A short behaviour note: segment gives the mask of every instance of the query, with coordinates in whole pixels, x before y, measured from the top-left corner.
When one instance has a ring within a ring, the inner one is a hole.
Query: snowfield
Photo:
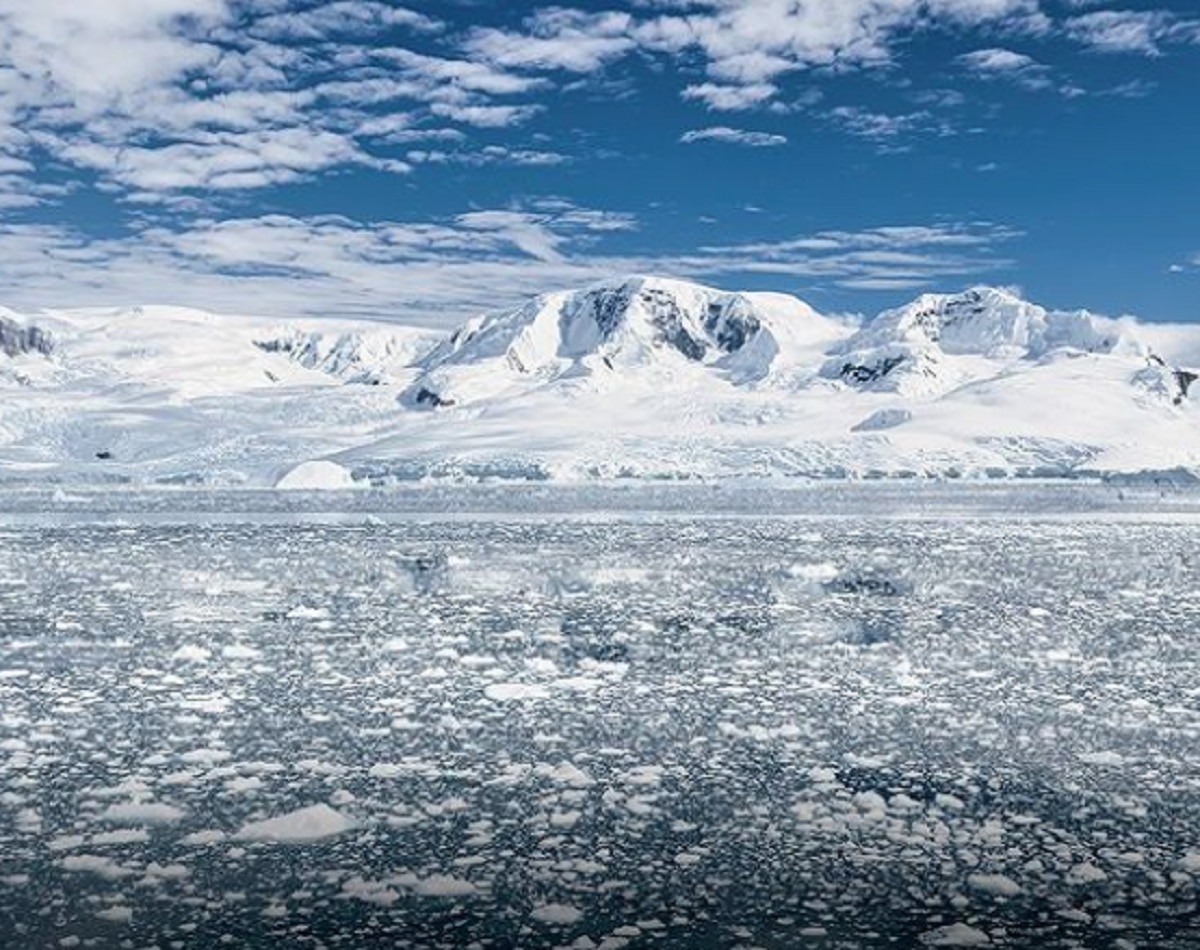
[[[161,508],[163,493],[117,493],[6,513],[0,533],[0,947],[252,947],[793,948],[802,947],[1195,948],[1200,879],[1200,506],[1193,494],[1069,485],[902,485],[886,482],[786,493],[693,486],[631,488],[571,502],[571,489],[411,491],[409,509],[302,512],[305,492],[209,495],[206,515]]]
[[[329,488],[426,480],[527,480],[936,477],[1096,477],[1200,471],[1200,432],[1191,387],[1200,372],[1200,330],[1188,325],[1157,326],[1078,311],[1053,312],[992,287],[921,298],[863,323],[821,315],[796,298],[778,294],[731,293],[664,278],[632,277],[539,297],[514,310],[484,315],[445,335],[395,324],[287,323],[163,307],[17,314],[0,310],[0,479],[15,484]]]

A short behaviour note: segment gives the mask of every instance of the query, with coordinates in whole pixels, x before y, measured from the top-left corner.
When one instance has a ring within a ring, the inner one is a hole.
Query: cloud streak
[[[709,141],[753,147],[769,147],[786,145],[788,140],[784,135],[732,128],[727,126],[715,126],[686,131],[680,138],[680,142],[686,144]]]
[[[607,239],[636,232],[637,221],[630,215],[579,207],[561,200],[547,200],[524,207],[467,212],[442,222],[358,222],[339,216],[298,217],[283,215],[200,220],[181,228],[150,225],[129,236],[94,240],[66,228],[43,225],[0,225],[0,257],[7,263],[0,279],[0,297],[18,308],[173,303],[233,312],[288,316],[350,316],[445,327],[473,314],[516,302],[551,288],[574,286],[625,272],[655,273],[731,283],[766,275],[802,288],[916,288],[949,281],[956,284],[1004,269],[1009,263],[999,250],[1019,235],[1011,229],[986,223],[878,228],[860,232],[826,231],[780,241],[710,246],[688,254],[615,252]]]

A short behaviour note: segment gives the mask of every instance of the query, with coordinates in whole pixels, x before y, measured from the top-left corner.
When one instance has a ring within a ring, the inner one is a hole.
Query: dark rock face
[[[1172,396],[1172,403],[1178,407],[1189,397],[1192,385],[1200,378],[1200,372],[1177,367],[1170,367],[1165,359],[1154,353],[1149,353],[1146,359],[1151,366],[1156,367],[1169,371],[1170,377],[1174,384],[1174,390]]]
[[[1184,399],[1188,397],[1192,385],[1198,379],[1200,379],[1200,373],[1182,369],[1175,369],[1173,373],[1178,389],[1178,393],[1175,397],[1173,402],[1177,405],[1181,404]]]
[[[982,316],[987,309],[982,295],[977,291],[971,290],[946,301],[943,307],[932,307],[924,309],[914,315],[914,321],[931,341],[937,342],[940,338],[943,329],[951,327],[972,317]]]
[[[595,320],[603,338],[609,338],[620,324],[623,316],[630,304],[632,299],[630,289],[626,287],[614,290],[606,290],[592,295],[589,302],[591,306]]]
[[[415,401],[417,405],[426,406],[433,408],[438,408],[451,406],[455,404],[454,399],[445,399],[437,393],[425,387],[421,387],[416,394]]]
[[[0,316],[0,352],[9,357],[13,357],[27,353],[38,353],[49,356],[53,349],[53,341],[45,331],[35,326],[24,326]]]
[[[886,376],[904,362],[904,357],[900,356],[887,357],[872,365],[858,365],[848,362],[843,365],[840,374],[846,381],[862,384],[869,383]]]
[[[738,298],[728,305],[710,304],[705,322],[705,328],[717,341],[718,346],[723,352],[730,353],[740,350],[761,328],[761,323],[744,300]]]
[[[676,350],[693,361],[703,361],[715,341],[716,348],[725,353],[737,352],[760,330],[761,325],[746,302],[736,298],[728,303],[710,303],[700,322],[708,340],[689,329],[689,323],[695,325],[673,294],[662,288],[625,286],[597,291],[588,296],[586,304],[603,337],[607,339],[619,328],[628,310],[636,300],[649,315],[659,342]]]

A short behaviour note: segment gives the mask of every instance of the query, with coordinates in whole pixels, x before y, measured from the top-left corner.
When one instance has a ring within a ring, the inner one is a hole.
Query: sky
[[[622,0],[552,4],[500,0],[0,0],[0,304],[16,309],[166,303],[285,317],[362,317],[441,327],[537,294],[627,273],[659,273],[728,288],[792,292],[826,312],[871,314],[927,291],[955,291],[981,282],[1015,288],[1044,305],[1175,321],[1200,319],[1200,6],[1189,0]]]

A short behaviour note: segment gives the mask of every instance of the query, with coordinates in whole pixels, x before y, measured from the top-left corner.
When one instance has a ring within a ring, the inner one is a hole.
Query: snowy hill
[[[272,483],[299,460],[356,444],[365,420],[395,412],[394,394],[355,384],[379,377],[404,384],[407,364],[437,340],[427,332],[396,326],[329,323],[280,326],[279,321],[168,307],[50,311],[32,316],[1,315],[4,340],[0,354],[0,477],[8,481],[114,481],[184,483]]]
[[[934,477],[1085,476],[1200,468],[1200,417],[1195,408],[1200,327],[1151,325],[1078,311],[1051,311],[999,289],[977,288],[950,295],[927,295],[861,324],[824,316],[786,294],[731,293],[661,277],[631,277],[538,297],[517,309],[484,315],[443,336],[399,325],[314,321],[296,324],[165,307],[18,314],[0,309],[0,480],[17,481],[320,485],[444,476],[524,478],[798,476],[818,477]]]

